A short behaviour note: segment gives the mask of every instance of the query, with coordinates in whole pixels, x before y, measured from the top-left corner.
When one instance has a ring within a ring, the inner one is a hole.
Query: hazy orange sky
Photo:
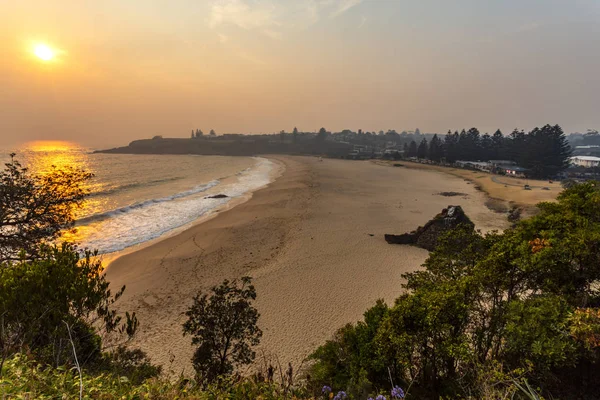
[[[95,147],[123,145],[134,139],[153,136],[188,136],[192,128],[247,133],[318,129],[409,130],[418,127],[424,132],[438,132],[475,126],[484,131],[526,129],[547,123],[560,124],[569,132],[600,127],[600,0],[180,0],[176,1],[128,0],[25,0],[0,2],[0,147],[12,146],[29,140],[50,139],[71,140]],[[34,45],[42,41],[58,51],[56,58],[46,63],[32,55]]]

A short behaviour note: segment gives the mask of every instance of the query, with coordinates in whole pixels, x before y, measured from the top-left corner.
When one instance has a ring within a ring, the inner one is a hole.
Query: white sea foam
[[[230,183],[223,183],[217,180],[201,184],[192,189],[171,195],[134,204],[87,217],[78,221],[79,228],[85,231],[85,239],[81,245],[91,249],[97,249],[100,254],[112,253],[159,237],[191,223],[230,201],[234,198],[239,197],[266,185],[270,182],[273,163],[266,159],[256,157],[255,165],[236,174],[235,181]],[[214,187],[213,193],[226,194],[228,198],[207,198],[205,192]]]

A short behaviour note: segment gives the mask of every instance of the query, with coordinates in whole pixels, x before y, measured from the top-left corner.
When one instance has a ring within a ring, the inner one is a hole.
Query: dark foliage
[[[34,176],[15,159],[13,154],[10,161],[0,173],[0,262],[19,260],[22,256],[30,260],[35,255],[40,243],[48,243],[58,237],[64,229],[71,227],[73,223],[73,211],[82,205],[85,197],[88,193],[85,182],[91,178],[92,174],[77,169],[59,169],[55,168],[46,174]]]
[[[201,293],[196,296],[192,305],[186,313],[188,319],[183,325],[184,335],[192,335],[192,344],[198,346],[192,359],[199,380],[209,383],[214,381],[221,377],[231,374],[236,366],[249,364],[255,359],[255,353],[251,347],[258,344],[263,332],[256,326],[260,314],[252,305],[252,301],[256,299],[256,292],[250,277],[244,277],[239,281],[230,282],[226,279],[222,284],[211,289],[211,295]]]
[[[100,262],[93,259],[93,254],[87,251],[83,258],[70,244],[64,244],[60,247],[41,246],[35,260],[0,265],[0,350],[3,357],[18,352],[31,352],[42,362],[58,366],[73,363],[73,356],[68,331],[71,330],[74,343],[80,362],[84,367],[99,362],[101,356],[101,333],[120,332],[132,336],[136,331],[138,324],[135,314],[118,315],[111,307],[124,291],[124,287],[114,294],[110,290]]]

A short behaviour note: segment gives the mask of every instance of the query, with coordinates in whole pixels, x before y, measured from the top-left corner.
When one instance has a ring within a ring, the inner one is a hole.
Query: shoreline
[[[487,198],[486,206],[491,210],[498,213],[508,213],[516,208],[523,212],[522,219],[535,215],[538,211],[537,204],[541,202],[554,202],[557,196],[563,189],[559,182],[550,183],[546,181],[498,175],[482,171],[477,171],[431,164],[423,164],[405,160],[390,161],[376,160],[375,164],[395,168],[395,164],[407,169],[429,171],[435,171],[468,181],[478,190],[485,194]],[[522,188],[526,184],[530,184],[532,190],[527,191]]]
[[[106,270],[109,268],[112,263],[122,257],[142,250],[169,238],[174,237],[184,232],[210,220],[225,212],[229,211],[238,205],[245,203],[252,198],[252,194],[269,186],[283,174],[285,170],[285,165],[280,161],[275,158],[262,156],[257,157],[266,159],[274,164],[272,169],[269,174],[269,183],[251,190],[238,197],[234,197],[229,201],[213,209],[194,220],[157,237],[115,252],[103,254],[99,256]]]
[[[360,320],[364,311],[381,298],[390,304],[401,294],[402,274],[419,268],[428,255],[428,251],[412,247],[386,244],[383,234],[408,232],[423,224],[450,204],[461,205],[479,229],[485,231],[505,229],[508,225],[505,217],[491,211],[484,206],[486,196],[461,179],[437,172],[384,167],[370,162],[305,157],[277,156],[268,159],[280,161],[285,167],[279,178],[252,194],[250,199],[178,234],[116,259],[106,271],[108,280],[115,286],[127,285],[127,290],[116,305],[118,312],[135,311],[140,321],[140,331],[131,344],[147,352],[153,362],[163,365],[168,376],[192,372],[190,358],[193,351],[189,338],[182,336],[181,325],[185,319],[184,312],[196,294],[222,282],[248,275],[253,277],[258,296],[255,304],[261,314],[259,325],[264,333],[258,352],[298,367],[307,356],[345,324]],[[438,194],[444,190],[464,192],[465,196],[446,198]]]

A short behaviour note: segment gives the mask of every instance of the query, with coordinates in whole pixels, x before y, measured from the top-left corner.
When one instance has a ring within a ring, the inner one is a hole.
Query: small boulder
[[[206,196],[205,199],[216,199],[226,198],[230,197],[224,194],[218,194],[216,195]]]

